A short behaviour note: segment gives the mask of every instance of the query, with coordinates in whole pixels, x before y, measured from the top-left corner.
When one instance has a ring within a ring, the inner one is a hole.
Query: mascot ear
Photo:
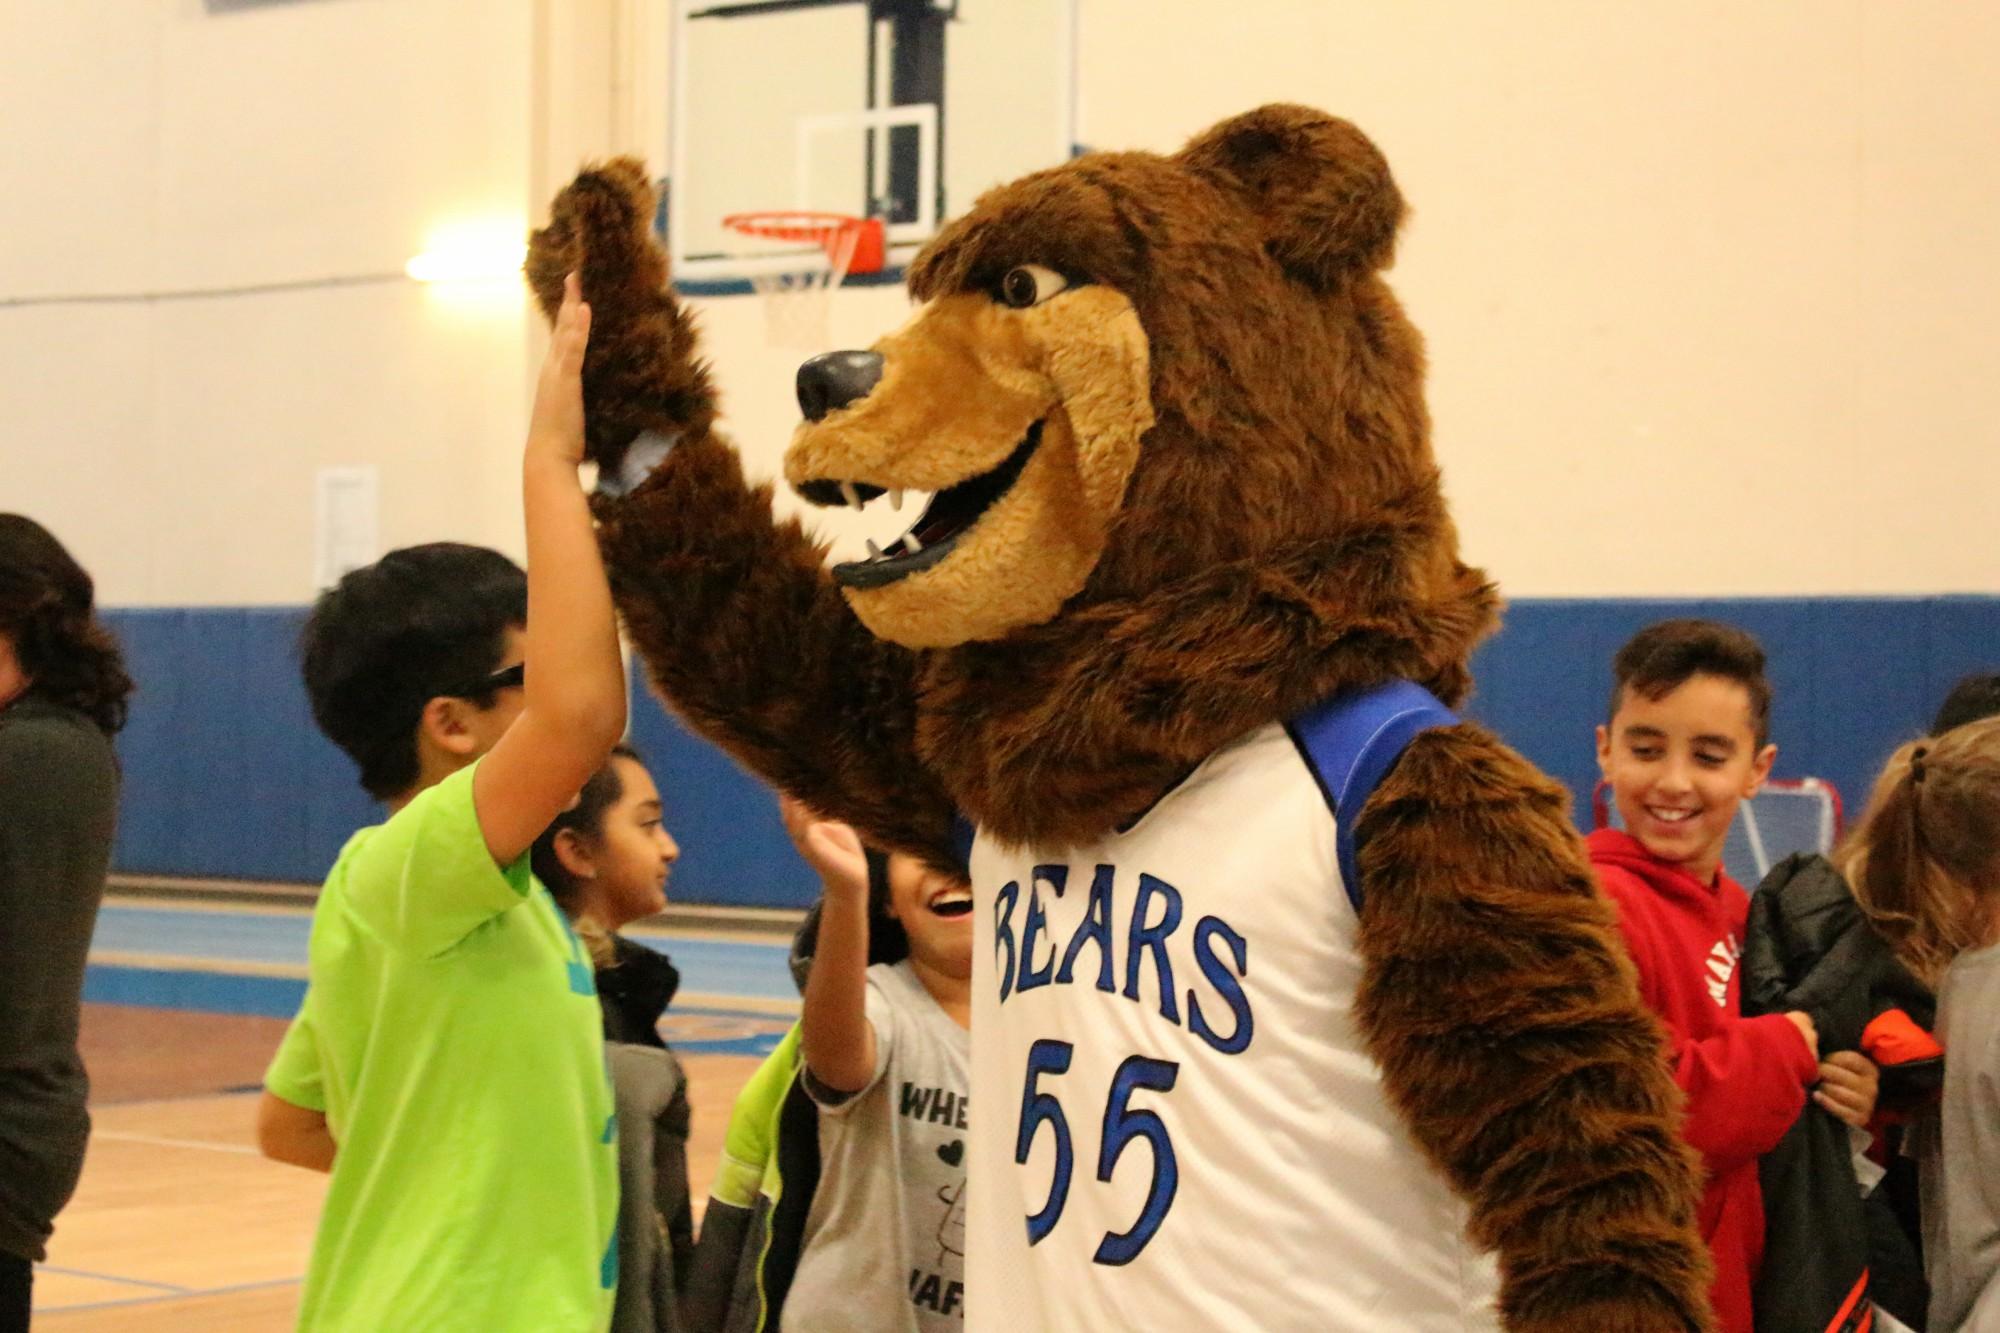
[[[1192,140],[1179,154],[1181,162],[1238,195],[1265,227],[1267,251],[1291,276],[1317,289],[1331,289],[1352,276],[1386,266],[1393,254],[1395,233],[1404,215],[1404,204],[1381,151],[1351,123],[1306,107],[1275,103],[1225,121]]]

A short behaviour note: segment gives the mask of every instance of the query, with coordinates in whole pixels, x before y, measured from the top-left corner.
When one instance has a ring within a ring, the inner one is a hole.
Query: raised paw
[[[713,389],[697,355],[693,324],[668,285],[666,256],[653,234],[654,194],[644,165],[629,156],[587,167],[551,201],[549,224],[531,234],[526,276],[546,316],[560,307],[564,278],[578,272],[583,296],[593,312],[593,332],[583,371],[586,412],[586,454],[607,476],[619,473],[632,440],[643,432],[664,440],[692,438],[708,431],[714,416]]]
[[[644,166],[637,158],[621,157],[583,169],[551,202],[549,225],[531,234],[526,273],[544,313],[552,319],[561,302],[563,278],[572,270],[581,273],[585,300],[596,306],[604,296],[662,290],[666,280],[666,259],[653,238],[654,194]]]

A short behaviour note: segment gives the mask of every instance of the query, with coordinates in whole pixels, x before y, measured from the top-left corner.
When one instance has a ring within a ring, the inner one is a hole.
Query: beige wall
[[[1984,66],[2000,42],[2000,10],[1928,0],[1758,0],[1754,4],[1555,1],[1081,0],[1081,139],[1092,146],[1170,148],[1217,118],[1270,99],[1306,100],[1355,119],[1385,147],[1415,210],[1393,278],[1431,341],[1437,438],[1468,549],[1516,595],[1795,594],[2000,590],[2000,431],[1985,388],[1999,314],[1999,87]],[[540,334],[512,289],[469,299],[395,277],[432,225],[466,214],[532,216],[581,157],[631,147],[664,161],[666,0],[315,0],[210,6],[199,0],[72,0],[0,6],[0,506],[44,516],[95,569],[112,604],[294,602],[310,595],[311,475],[323,464],[380,464],[385,543],[454,537],[519,549],[514,464]],[[729,419],[755,469],[772,470],[796,418],[790,388],[798,354],[767,348],[753,301],[701,302]],[[835,345],[864,345],[905,315],[900,291],[844,291],[832,311]],[[331,280],[352,283],[200,300],[46,301]],[[829,528],[843,543],[907,520],[884,515]]]
[[[523,414],[530,342],[523,304],[512,283],[484,294],[423,289],[400,274],[433,225],[458,217],[525,215],[530,132],[529,0],[400,0],[207,6],[200,0],[70,0],[0,7],[0,346],[0,504],[43,517],[98,575],[102,600],[114,604],[299,602],[310,595],[314,472],[320,465],[374,463],[382,469],[382,536],[390,545],[442,536],[519,546],[510,456]],[[269,284],[285,290],[184,297]]]
[[[1171,149],[1212,121],[1270,99],[1311,102],[1354,119],[1383,145],[1415,210],[1392,278],[1430,340],[1436,439],[1468,551],[1517,596],[2000,591],[2000,409],[1987,389],[2000,318],[1999,82],[1990,77],[1990,52],[2000,48],[2000,8],[1921,1],[1758,0],[1754,4],[1564,0],[1340,2],[1333,0],[1081,0],[1081,139],[1090,146]],[[782,378],[730,323],[715,347],[735,418],[755,453],[775,455],[790,424]],[[879,292],[840,298],[888,325],[901,310]]]

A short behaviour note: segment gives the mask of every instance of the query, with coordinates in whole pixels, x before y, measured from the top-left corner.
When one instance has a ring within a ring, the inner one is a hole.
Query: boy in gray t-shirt
[[[783,1327],[820,1333],[957,1332],[964,1316],[964,1187],[969,1085],[970,888],[898,853],[870,864],[852,830],[786,801],[785,821],[801,853],[821,877],[824,892],[802,1017],[803,1086],[819,1108],[820,1178],[804,1228],[801,1254],[783,1310]],[[871,895],[876,898],[878,928],[907,936],[907,958],[869,967]]]

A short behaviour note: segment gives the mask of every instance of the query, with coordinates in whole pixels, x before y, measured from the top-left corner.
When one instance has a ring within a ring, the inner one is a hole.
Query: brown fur
[[[992,191],[942,233],[911,268],[911,293],[935,303],[989,295],[1012,266],[1037,263],[1127,300],[1143,331],[1153,419],[1083,584],[1051,613],[991,601],[981,609],[1003,629],[915,649],[876,639],[855,619],[797,524],[774,525],[767,491],[746,488],[733,454],[711,434],[712,397],[646,231],[651,205],[636,166],[587,172],[559,199],[530,268],[546,309],[579,258],[596,317],[585,379],[593,455],[611,461],[637,428],[680,432],[682,442],[632,497],[604,508],[603,542],[620,606],[662,692],[689,721],[764,776],[885,842],[944,861],[954,807],[1004,840],[1058,848],[1104,837],[1220,745],[1348,686],[1407,676],[1455,703],[1469,690],[1468,655],[1498,614],[1493,588],[1460,560],[1429,447],[1421,343],[1381,278],[1404,207],[1379,153],[1353,126],[1302,108],[1269,107],[1218,126],[1176,156],[1097,154]],[[1391,1096],[1419,1142],[1471,1204],[1471,1234],[1500,1251],[1508,1328],[1653,1332],[1706,1328],[1707,1257],[1691,1225],[1700,1182],[1677,1137],[1676,1102],[1656,1024],[1644,1012],[1554,785],[1475,726],[1420,738],[1360,817],[1367,968],[1358,1008]],[[907,458],[914,437],[836,447],[814,427],[794,442],[794,468]],[[950,389],[891,369],[876,394]],[[1047,376],[1025,351],[993,375]],[[971,571],[938,591],[964,598],[982,586]]]
[[[769,485],[748,489],[735,453],[710,436],[680,443],[644,487],[623,503],[602,507],[600,537],[615,599],[661,693],[687,722],[772,784],[859,826],[881,845],[909,849],[941,867],[956,868],[950,833],[953,807],[939,782],[914,761],[917,654],[869,635],[841,600],[823,568],[825,552],[794,523],[773,524]]]
[[[1694,1234],[1699,1162],[1678,1134],[1680,1096],[1663,1057],[1660,1025],[1638,1005],[1636,975],[1567,817],[1566,792],[1473,723],[1418,737],[1363,811],[1356,830],[1364,897],[1362,947],[1367,964],[1357,1012],[1384,1073],[1385,1088],[1419,1143],[1474,1206],[1470,1234],[1501,1256],[1505,1326],[1513,1330],[1675,1330],[1705,1327],[1710,1262]]]
[[[591,337],[585,361],[587,455],[606,469],[615,469],[633,438],[643,431],[692,439],[707,434],[715,420],[715,393],[705,364],[695,358],[696,333],[692,318],[666,290],[667,261],[651,237],[652,193],[643,166],[633,159],[619,159],[582,175],[566,190],[547,227],[533,233],[525,273],[545,315],[553,320],[568,272],[579,271],[584,300],[591,306],[595,328],[616,332]]]

